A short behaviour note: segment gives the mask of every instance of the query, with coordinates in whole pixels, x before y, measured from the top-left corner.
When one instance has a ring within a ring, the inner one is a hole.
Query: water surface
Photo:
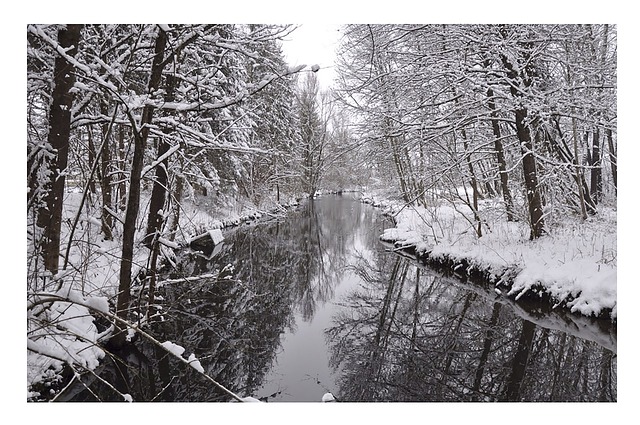
[[[185,357],[194,352],[209,376],[242,396],[250,395],[265,401],[319,401],[328,390],[340,401],[615,401],[617,397],[616,330],[608,323],[516,306],[484,287],[446,277],[393,252],[378,240],[384,228],[393,226],[379,211],[348,196],[329,196],[309,202],[283,220],[241,227],[225,233],[225,242],[210,254],[185,253],[160,290],[164,323],[155,324],[151,331],[160,341],[169,340],[186,348]],[[172,401],[228,401],[228,396],[148,342],[140,340],[123,356],[124,364],[105,361],[98,373],[137,400]],[[80,386],[68,390],[67,400],[119,400],[119,395],[93,382],[93,394]]]

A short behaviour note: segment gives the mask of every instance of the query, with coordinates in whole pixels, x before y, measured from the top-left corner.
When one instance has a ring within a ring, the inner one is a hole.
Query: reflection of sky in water
[[[327,390],[347,401],[492,401],[500,400],[559,401],[615,400],[615,356],[596,342],[607,342],[616,336],[593,329],[598,338],[581,339],[585,332],[574,330],[567,335],[552,322],[569,321],[563,328],[593,328],[553,314],[533,315],[516,306],[503,307],[504,299],[497,300],[492,291],[443,277],[408,260],[385,251],[378,238],[384,227],[383,220],[371,207],[337,198],[319,200],[316,206],[323,268],[314,278],[310,287],[329,287],[329,290],[314,292],[314,314],[303,319],[298,311],[295,315],[296,327],[284,334],[275,367],[266,376],[258,396],[263,397],[281,391],[273,400],[318,402]],[[574,390],[575,374],[564,372],[578,369],[585,376],[600,376],[599,380],[583,378],[585,389]],[[333,360],[341,369],[334,374],[329,366],[331,357],[337,348],[339,353]],[[337,253],[341,253],[339,273],[334,269]],[[584,362],[577,361],[574,352],[581,352]],[[547,384],[552,382],[554,390],[546,392]],[[331,328],[330,338],[325,338],[326,331]],[[335,280],[320,282],[328,276]]]
[[[274,399],[280,401],[307,401],[316,402],[321,400],[323,394],[328,391],[337,392],[335,380],[336,375],[329,366],[330,355],[324,334],[325,330],[332,325],[335,312],[340,307],[335,305],[347,294],[356,287],[362,281],[350,271],[346,270],[343,277],[335,287],[334,297],[323,305],[318,307],[311,321],[303,321],[300,313],[296,314],[295,321],[296,325],[294,332],[289,331],[283,335],[281,347],[279,351],[273,368],[265,378],[263,388],[258,392],[260,397],[268,396],[277,392],[283,391]]]
[[[334,264],[335,270],[327,270],[315,277],[309,287],[317,288],[323,284],[331,286],[327,299],[316,299],[316,309],[310,320],[305,320],[300,312],[300,308],[296,309],[293,330],[289,329],[282,336],[281,345],[272,369],[265,377],[262,388],[257,393],[258,398],[280,393],[271,400],[282,401],[302,401],[319,402],[327,391],[336,392],[335,375],[329,365],[330,354],[325,339],[325,330],[330,327],[340,300],[363,281],[346,267],[355,264],[359,258],[373,259],[376,249],[384,249],[378,241],[378,237],[382,232],[384,219],[372,208],[345,196],[315,199],[317,215],[322,232],[321,243],[325,244],[323,254],[323,266],[328,269]],[[344,245],[336,251],[344,251],[345,257],[336,259],[332,248],[338,245]],[[329,278],[330,282],[318,282],[323,275]],[[348,230],[343,227],[350,227],[347,232],[335,234],[335,230]]]

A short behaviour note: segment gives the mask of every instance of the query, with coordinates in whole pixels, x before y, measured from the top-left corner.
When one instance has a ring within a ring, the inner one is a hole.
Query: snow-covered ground
[[[508,222],[498,214],[501,210],[498,200],[484,200],[479,204],[480,216],[485,222],[482,227],[483,236],[478,238],[469,220],[473,217],[471,210],[463,206],[444,203],[429,208],[406,206],[402,202],[380,199],[370,194],[364,194],[363,201],[382,208],[395,219],[396,227],[385,230],[380,239],[393,243],[398,247],[414,248],[418,255],[427,256],[433,260],[449,261],[458,264],[462,262],[488,275],[492,281],[508,287],[507,296],[517,299],[530,291],[542,291],[551,296],[554,305],[561,305],[564,301],[571,312],[589,316],[609,312],[613,320],[617,320],[617,212],[614,208],[600,207],[598,214],[583,221],[573,218],[558,220],[547,227],[548,234],[534,241],[529,240],[529,228],[526,222]]]

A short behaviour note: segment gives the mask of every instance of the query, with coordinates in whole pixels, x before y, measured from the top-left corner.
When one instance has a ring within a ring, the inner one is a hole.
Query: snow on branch
[[[284,74],[272,74],[268,77],[255,85],[233,97],[229,97],[217,102],[165,102],[161,100],[148,98],[144,100],[141,106],[150,106],[160,110],[166,110],[178,112],[191,112],[195,111],[202,112],[225,108],[241,102],[245,99],[257,93],[276,80],[300,72],[306,65],[302,65],[288,69]]]
[[[117,87],[112,83],[105,80],[88,66],[75,59],[75,58],[67,54],[67,50],[60,46],[58,42],[54,40],[46,34],[40,26],[34,25],[28,25],[27,30],[40,38],[48,44],[63,58],[77,69],[83,72],[97,83],[115,93],[117,93]]]
[[[149,171],[157,166],[174,154],[180,147],[180,146],[181,145],[178,144],[171,146],[171,148],[165,153],[158,158],[151,164],[147,166],[144,167],[141,176],[144,177]]]
[[[120,323],[166,351],[184,364],[194,369],[202,376],[218,388],[237,401],[245,401],[245,400],[206,374],[200,363],[193,354],[186,360],[182,355],[184,348],[176,344],[169,341],[162,343],[154,337],[141,329],[138,325],[129,322],[101,308],[96,309],[92,304],[87,302],[75,292],[69,291],[69,297],[63,295],[59,292],[55,293],[35,293],[29,294],[35,299],[30,305],[31,308],[36,305],[47,302],[55,301],[69,303],[76,306],[84,307],[90,310],[95,311],[107,318]],[[45,353],[52,358],[67,362],[72,362],[69,364],[78,364],[77,360],[57,350],[52,350],[28,338],[28,347],[39,353]],[[79,359],[81,366],[85,367],[82,360],[83,359]]]
[[[181,131],[182,135],[191,137],[191,140],[184,140],[185,144],[192,147],[196,147],[206,149],[222,149],[234,152],[254,154],[265,154],[270,153],[263,149],[254,147],[240,146],[228,143],[221,143],[218,139],[219,136],[232,126],[233,123],[214,136],[198,131],[191,127],[181,123],[170,117],[160,117],[154,120],[157,123],[162,123],[172,127]],[[166,134],[160,132],[152,129],[153,133],[166,137]]]

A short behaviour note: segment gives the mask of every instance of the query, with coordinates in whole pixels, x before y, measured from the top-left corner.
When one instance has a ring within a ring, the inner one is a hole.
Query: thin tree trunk
[[[168,159],[163,159],[155,168],[155,176],[150,203],[146,234],[143,242],[149,249],[154,245],[153,241],[158,238],[161,231],[164,219],[164,207],[166,199],[168,177],[167,173],[168,165]],[[160,157],[168,152],[169,148],[169,144],[161,138],[158,142],[158,150],[157,155]]]
[[[525,184],[531,227],[530,239],[534,239],[541,236],[545,233],[542,203],[540,193],[537,175],[536,163],[533,151],[533,145],[531,140],[530,129],[526,123],[527,117],[527,112],[526,108],[519,108],[515,110],[516,126],[517,135],[521,145],[522,158]]]
[[[610,163],[613,181],[616,195],[617,195],[617,160],[616,162],[617,155],[615,147],[613,143],[612,131],[609,127],[606,131],[606,135],[608,143]],[[604,72],[607,60],[607,55],[609,43],[609,25],[604,23],[604,29],[603,40],[601,44],[600,43],[601,49],[600,57],[601,63],[601,68]]]
[[[50,172],[49,181],[45,183],[45,207],[38,210],[37,225],[44,230],[42,246],[42,252],[45,269],[53,274],[57,273],[59,264],[62,211],[65,183],[65,174],[67,169],[69,148],[71,109],[73,98],[71,91],[75,81],[74,72],[74,66],[61,56],[57,56],[55,60],[53,80],[54,86],[49,114],[49,127],[48,142],[57,155],[47,166]],[[74,56],[77,52],[80,39],[81,25],[70,24],[58,31],[58,43],[66,52],[70,56]]]
[[[145,245],[150,248],[154,245],[154,240],[158,238],[161,233],[165,215],[164,210],[168,188],[168,171],[169,163],[167,157],[155,167],[155,176],[150,203],[146,235],[144,239]],[[173,102],[177,79],[172,76],[166,76],[166,94],[165,98],[166,102]],[[168,152],[170,147],[164,138],[160,138],[158,144],[157,157],[160,158]],[[162,131],[166,134],[170,133],[169,128]]]
[[[176,180],[175,185],[175,189],[173,195],[173,201],[174,207],[173,218],[169,226],[168,232],[168,236],[169,240],[174,241],[175,239],[177,229],[179,225],[180,214],[182,197],[184,182],[183,183],[184,178],[180,172],[174,173],[174,174]]]
[[[577,128],[576,121],[575,117],[572,117],[572,126],[574,146],[574,162],[576,173],[578,177],[579,182],[578,183],[579,195],[582,217],[583,220],[586,220],[587,216],[585,205],[585,191],[581,182],[583,177],[580,166],[579,159],[579,154],[577,142],[578,138],[577,133]]]
[[[617,195],[617,154],[615,146],[613,141],[612,130],[607,128],[607,136],[609,152],[609,156],[611,168],[611,170],[614,186],[616,190]]]
[[[156,237],[153,242],[151,258],[149,269],[149,277],[148,279],[149,283],[148,294],[148,305],[147,312],[146,316],[148,321],[151,321],[155,313],[154,303],[155,301],[155,294],[157,278],[157,261],[160,249],[160,243]]]
[[[118,158],[120,166],[118,190],[117,206],[120,211],[124,211],[126,207],[127,191],[126,185],[126,181],[123,170],[127,169],[126,168],[126,153],[124,141],[125,139],[125,127],[120,124],[118,134]]]
[[[465,152],[465,157],[470,174],[470,183],[473,191],[472,200],[472,207],[475,221],[477,226],[476,229],[476,233],[478,238],[482,237],[482,226],[480,218],[478,211],[478,186],[473,165],[471,161],[471,155],[469,151],[469,147],[466,136],[466,131],[462,128],[461,133],[463,140],[463,145]],[[468,203],[468,196],[467,201]]]
[[[394,163],[399,180],[401,188],[403,199],[407,203],[411,201],[410,189],[409,189],[405,170],[401,158],[399,154],[397,145],[396,138],[390,135],[387,138],[390,145],[392,151]],[[391,132],[390,124],[387,119],[385,119],[386,129],[389,132]]]
[[[507,221],[515,221],[514,207],[512,198],[508,184],[508,176],[505,156],[501,138],[502,138],[494,100],[493,99],[494,94],[492,89],[490,87],[487,91],[488,103],[491,119],[492,130],[494,135],[494,144],[500,177],[500,182],[507,215]]]
[[[512,362],[511,372],[508,378],[504,396],[504,401],[520,401],[521,395],[522,383],[526,375],[527,365],[534,339],[536,325],[526,320],[522,320],[522,329],[515,355]]]
[[[566,144],[565,139],[558,120],[554,119],[555,126],[559,136],[561,143],[550,135],[550,133],[547,134],[547,140],[559,159],[569,164],[574,164],[574,167],[571,167],[572,171],[572,176],[578,188],[578,192],[579,200],[581,200],[581,207],[584,205],[588,214],[595,214],[596,212],[595,206],[590,196],[584,174],[579,172],[580,167],[576,166],[577,162],[568,145]],[[577,152],[577,143],[574,143],[574,152]]]
[[[101,216],[101,221],[102,231],[106,240],[112,240],[113,238],[112,232],[113,226],[113,216],[108,212],[107,208],[112,209],[112,188],[111,183],[112,179],[111,172],[111,150],[107,139],[101,154],[101,181],[102,203],[103,206]],[[110,124],[105,123],[102,127],[102,138],[104,139],[110,137]],[[106,105],[103,102],[101,112],[105,115],[108,113]]]
[[[501,309],[501,305],[499,302],[495,302],[493,306],[492,315],[488,324],[487,325],[487,329],[480,358],[476,370],[472,389],[474,393],[474,399],[478,402],[481,383],[484,372],[491,350],[494,338],[496,324],[497,324]]]
[[[92,165],[95,161],[96,154],[96,150],[95,145],[93,139],[93,133],[90,126],[88,126],[87,131],[87,138],[88,164]],[[89,180],[89,189],[92,194],[96,194],[96,187],[94,178],[92,173],[88,176]]]
[[[145,147],[149,132],[149,125],[152,121],[153,113],[153,106],[144,106],[139,129],[133,128],[135,146],[130,174],[130,181],[128,199],[123,230],[123,245],[119,278],[119,284],[116,311],[117,316],[126,320],[130,301],[130,288],[132,280],[131,271],[132,271],[136,224],[139,210],[142,173]],[[153,94],[158,88],[160,84],[162,73],[163,54],[166,43],[166,34],[159,28],[155,43],[155,50],[148,87],[148,93]],[[116,331],[110,342],[118,349],[124,345],[126,335],[120,325],[116,324]]]
[[[600,200],[602,192],[602,177],[601,166],[600,143],[600,133],[599,128],[596,128],[592,136],[591,175],[591,198],[596,205]]]

